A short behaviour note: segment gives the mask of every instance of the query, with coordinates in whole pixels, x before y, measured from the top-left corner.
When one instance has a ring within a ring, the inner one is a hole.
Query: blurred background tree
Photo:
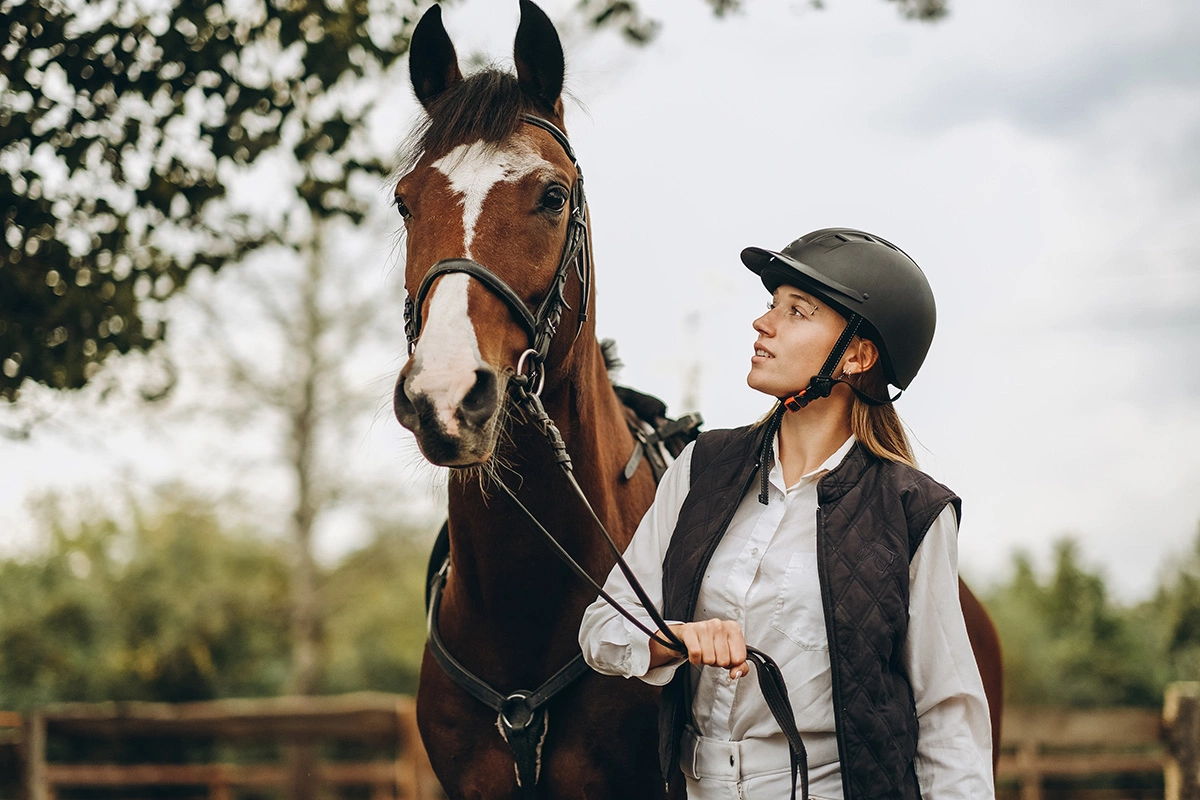
[[[177,485],[134,505],[128,521],[90,511],[88,498],[42,498],[37,551],[0,560],[0,708],[23,710],[51,702],[117,700],[178,701],[281,694],[288,690],[291,673],[289,555],[278,536],[224,526],[205,499]],[[1086,566],[1078,544],[1067,537],[1056,543],[1054,563],[1042,574],[1024,553],[1014,555],[1012,577],[986,595],[1005,646],[1007,703],[1064,707],[1137,706],[1160,708],[1166,683],[1195,678],[1200,654],[1200,534],[1190,550],[1165,571],[1153,598],[1125,606],[1108,599],[1102,576]],[[325,667],[313,690],[328,693],[368,690],[414,692],[424,643],[424,579],[430,530],[427,523],[396,515],[373,519],[369,543],[319,572],[319,585],[325,599]]]
[[[199,265],[216,270],[273,240],[304,249],[316,222],[336,215],[361,220],[366,204],[348,185],[356,174],[383,175],[388,167],[367,147],[364,122],[372,103],[362,84],[376,78],[405,52],[416,3],[256,0],[234,5],[198,0],[159,5],[120,0],[95,3],[67,0],[2,0],[8,38],[0,54],[0,193],[13,199],[4,213],[4,237],[0,249],[0,397],[12,401],[25,377],[60,389],[81,387],[110,353],[148,348],[164,336],[166,321],[145,313],[145,301],[171,297]],[[268,154],[290,154],[298,169],[286,191],[297,201],[279,219],[238,210],[229,201],[228,187]]]
[[[60,499],[44,497],[37,553],[0,561],[0,708],[23,710],[51,702],[119,700],[184,701],[283,694],[291,671],[289,568],[286,550],[257,531],[224,529],[205,501],[178,487],[162,491],[151,504],[135,506],[131,523],[66,512]],[[329,608],[331,668],[319,691],[387,690],[413,693],[424,635],[423,588],[424,557],[421,533],[394,519],[380,525],[387,530],[362,551],[333,566],[323,578],[337,599]]]
[[[1172,680],[1195,679],[1185,658],[1170,659],[1172,640],[1179,652],[1200,652],[1200,631],[1188,631],[1179,623],[1187,614],[1163,615],[1163,607],[1186,608],[1187,576],[1196,574],[1200,556],[1193,556],[1191,566],[1163,574],[1155,599],[1126,606],[1111,601],[1102,575],[1087,568],[1076,540],[1068,537],[1055,543],[1053,565],[1042,578],[1027,554],[1019,552],[1013,555],[1012,578],[985,594],[984,600],[999,629],[1004,649],[1006,703],[1066,707],[1136,706],[1161,707],[1164,687]]]

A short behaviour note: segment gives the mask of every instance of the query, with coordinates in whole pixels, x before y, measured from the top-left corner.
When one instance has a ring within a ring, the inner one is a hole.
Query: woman
[[[959,499],[916,468],[905,432],[886,392],[889,384],[905,390],[926,357],[936,320],[932,293],[919,267],[902,251],[879,237],[851,229],[825,229],[805,235],[780,252],[748,247],[741,257],[773,296],[766,312],[752,324],[758,335],[747,381],[752,388],[778,399],[774,412],[754,426],[705,433],[674,462],[624,556],[687,649],[687,659],[652,640],[599,599],[586,611],[579,636],[584,655],[595,670],[665,686],[660,721],[660,756],[668,783],[683,773],[690,798],[787,798],[792,784],[787,742],[769,711],[746,659],[746,642],[772,656],[782,671],[807,755],[810,795],[815,798],[993,798],[988,709],[958,602],[956,541]],[[650,620],[615,569],[604,589],[641,619]]]

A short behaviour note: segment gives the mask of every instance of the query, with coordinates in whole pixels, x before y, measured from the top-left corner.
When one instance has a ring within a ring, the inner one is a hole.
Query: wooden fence
[[[1047,794],[1044,786],[1048,780],[1072,779],[1078,782],[1105,776],[1162,776],[1163,790],[1153,795],[1168,800],[1200,800],[1200,683],[1180,683],[1169,686],[1162,711],[1135,709],[1071,710],[1039,708],[1007,708],[1004,715],[1001,754],[997,777],[998,789],[1016,783],[1019,800],[1042,800]],[[1070,797],[1097,796],[1119,797],[1148,796],[1131,790],[1076,790]]]
[[[269,791],[295,800],[340,795],[340,790],[357,788],[356,798],[365,790],[371,799],[433,800],[443,796],[419,742],[412,698],[378,693],[361,693],[331,697],[293,697],[180,704],[136,703],[73,704],[48,707],[30,716],[24,723],[25,800],[53,800],[81,789],[138,789],[174,787],[173,796],[207,797],[211,800],[231,800],[244,790]],[[208,744],[207,751],[226,755],[226,760],[218,763],[97,763],[64,757],[61,742],[81,740],[117,748],[123,742],[199,741]],[[227,754],[240,749],[260,754],[248,763],[231,763]],[[329,748],[337,744],[359,756],[349,760],[330,757]],[[46,754],[57,743],[61,745],[52,760]]]
[[[230,800],[243,791],[269,789],[294,800],[334,794],[341,787],[367,788],[371,799],[395,798],[433,800],[442,796],[418,739],[412,699],[394,695],[366,693],[335,697],[221,701],[176,705],[139,703],[54,706],[23,720],[15,714],[0,712],[0,747],[15,747],[23,753],[25,800],[53,800],[79,789],[157,787],[191,787],[192,796]],[[1044,800],[1051,795],[1046,785],[1055,780],[1137,775],[1161,778],[1163,789],[1152,794],[1113,790],[1055,791],[1057,797],[1164,797],[1168,800],[1200,800],[1200,682],[1171,685],[1161,711],[1133,709],[1072,710],[1029,708],[1007,708],[997,781],[1001,796],[1014,796],[1022,800]],[[47,746],[55,737],[109,741],[142,737],[177,738],[195,737],[232,743],[267,741],[282,744],[283,759],[245,763],[74,763],[60,755],[48,761]],[[318,754],[319,744],[337,741],[359,742],[384,747],[391,757],[366,760],[331,760]]]

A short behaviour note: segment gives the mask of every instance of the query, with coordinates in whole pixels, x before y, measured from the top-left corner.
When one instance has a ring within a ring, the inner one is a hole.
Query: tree
[[[0,707],[24,709],[51,702],[119,700],[178,701],[277,694],[282,688],[288,662],[287,611],[287,571],[276,547],[253,534],[225,531],[203,502],[176,487],[162,493],[150,507],[135,506],[129,523],[104,515],[72,518],[55,497],[40,499],[40,550],[31,558],[0,561]]]
[[[131,506],[129,513],[96,513],[89,498],[40,497],[37,552],[0,560],[0,708],[24,710],[51,703],[135,700],[165,702],[276,695],[286,691],[290,672],[288,556],[278,542],[253,529],[229,528],[211,512],[211,503],[184,487],[170,486]],[[424,639],[423,588],[424,558],[431,532],[402,517],[376,521],[377,533],[366,547],[333,566],[322,580],[329,603],[330,668],[317,688],[323,691],[413,691]]]
[[[227,275],[218,292],[196,292],[189,298],[203,313],[202,335],[189,342],[194,372],[203,373],[206,386],[197,413],[224,424],[220,439],[243,437],[247,431],[257,432],[255,474],[276,470],[286,482],[286,490],[258,518],[259,525],[288,531],[293,655],[288,692],[310,694],[321,684],[326,661],[325,606],[321,598],[321,571],[314,553],[314,538],[321,520],[332,510],[355,507],[364,514],[399,499],[395,486],[354,468],[355,445],[389,391],[354,367],[363,362],[386,362],[403,336],[398,310],[402,305],[401,287],[395,283],[380,290],[357,274],[359,260],[346,250],[350,231],[330,221],[314,226],[307,246],[299,254],[290,248],[265,248],[250,269]],[[378,344],[380,354],[362,355]],[[328,238],[342,244],[331,248]]]
[[[1158,629],[1163,661],[1168,668],[1170,680],[1193,680],[1200,672],[1200,530],[1189,551],[1163,577],[1153,599],[1144,605],[1143,616],[1154,622],[1153,629]]]
[[[1045,580],[1039,580],[1028,554],[1016,553],[1013,558],[1014,574],[1009,583],[990,592],[986,604],[997,624],[1004,644],[1006,701],[1021,704],[1085,707],[1112,705],[1160,705],[1163,680],[1153,639],[1137,626],[1128,610],[1111,604],[1102,576],[1083,567],[1077,542],[1065,537],[1054,545],[1054,567]]]
[[[362,219],[366,202],[349,187],[356,174],[384,175],[387,165],[366,146],[363,130],[371,96],[354,88],[382,73],[405,52],[416,2],[371,5],[365,0],[252,0],[236,7],[206,0],[184,0],[168,6],[145,6],[136,0],[0,0],[9,35],[0,57],[0,193],[11,199],[0,244],[0,398],[14,400],[25,377],[59,388],[81,387],[110,353],[149,348],[165,336],[164,322],[146,313],[145,301],[163,300],[180,289],[197,266],[216,270],[265,244],[285,240],[287,231],[230,207],[226,187],[266,153],[290,153],[300,170],[292,193],[311,217]]]
[[[349,555],[329,572],[322,585],[327,599],[329,662],[323,688],[328,691],[339,692],[369,689],[414,694],[416,689],[425,640],[424,592],[429,545],[434,530],[413,527],[412,520],[378,520],[375,525],[376,535],[367,546]]]

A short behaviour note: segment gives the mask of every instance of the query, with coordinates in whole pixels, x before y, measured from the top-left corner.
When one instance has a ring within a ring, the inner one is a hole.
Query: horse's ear
[[[440,5],[433,5],[422,17],[412,33],[409,50],[410,76],[417,99],[427,108],[430,100],[446,89],[462,80],[455,49],[443,25]]]
[[[561,119],[563,112],[561,97],[564,73],[564,58],[562,46],[557,32],[547,15],[531,0],[520,0],[521,15],[514,45],[514,59],[519,82],[526,96],[543,112]]]

